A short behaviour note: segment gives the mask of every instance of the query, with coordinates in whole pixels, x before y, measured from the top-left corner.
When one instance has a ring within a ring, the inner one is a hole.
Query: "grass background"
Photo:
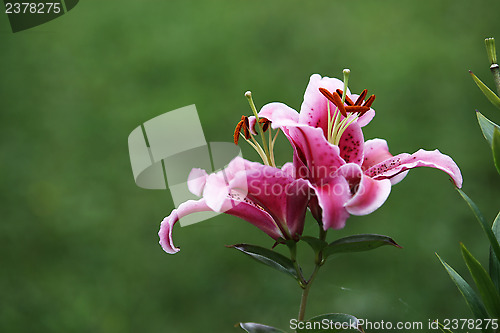
[[[156,236],[160,221],[174,208],[168,191],[143,190],[134,185],[127,148],[127,135],[141,123],[160,114],[195,103],[208,141],[231,141],[232,130],[242,114],[251,114],[243,93],[251,89],[258,107],[277,100],[299,109],[310,74],[339,77],[343,68],[351,68],[350,88],[356,93],[365,88],[376,95],[376,117],[365,130],[365,138],[385,137],[394,153],[438,148],[455,159],[464,175],[464,188],[491,222],[499,209],[499,177],[492,164],[491,155],[475,119],[475,108],[498,123],[500,116],[477,89],[466,71],[470,68],[491,87],[492,83],[482,39],[492,36],[500,40],[500,2],[491,0],[345,1],[152,1],[82,1],[65,16],[33,29],[12,34],[5,14],[0,14],[0,208],[0,332],[237,332],[233,325],[240,321],[257,321],[283,328],[297,314],[300,292],[294,281],[222,246],[242,242],[271,246],[273,242],[251,225],[225,215],[190,227],[175,229],[175,241],[183,250],[173,257],[162,252]],[[385,205],[369,216],[350,218],[345,229],[329,233],[329,240],[356,233],[390,234],[405,249],[383,248],[367,253],[345,255],[325,266],[311,290],[308,316],[331,312],[344,312],[374,321],[424,321],[437,318],[471,318],[471,314],[433,252],[437,252],[469,280],[458,246],[461,240],[486,266],[488,246],[485,235],[444,174],[436,170],[422,168],[412,171],[404,181],[395,187]],[[277,150],[279,162],[290,159],[291,151],[282,137]],[[246,158],[258,159],[248,147],[242,147]],[[307,233],[316,234],[313,221],[308,221]],[[304,246],[304,260],[312,255]]]

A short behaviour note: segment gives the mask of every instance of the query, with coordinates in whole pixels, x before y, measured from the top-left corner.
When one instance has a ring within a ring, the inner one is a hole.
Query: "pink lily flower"
[[[256,226],[275,240],[281,239],[293,239],[297,240],[303,231],[305,215],[310,195],[310,183],[303,179],[296,179],[288,172],[293,168],[290,163],[280,169],[254,162],[250,162],[240,157],[235,157],[224,170],[208,175],[204,169],[192,169],[188,179],[188,188],[194,194],[202,197],[198,200],[190,200],[183,203],[161,222],[159,234],[160,244],[165,252],[173,254],[179,251],[172,241],[172,229],[179,219],[189,214],[205,211],[221,212],[238,217]]]
[[[337,79],[313,74],[305,93],[300,113],[281,103],[271,103],[264,106],[259,113],[259,117],[268,119],[271,123],[272,128],[280,128],[288,138],[294,150],[294,159],[295,177],[310,180],[315,194],[309,204],[313,216],[322,223],[325,230],[329,228],[338,229],[343,228],[349,215],[364,215],[372,213],[384,203],[389,195],[392,186],[402,180],[410,169],[424,166],[438,169],[447,173],[458,188],[462,187],[462,178],[459,168],[452,159],[436,150],[432,151],[420,150],[411,155],[406,153],[393,156],[389,151],[386,141],[381,139],[369,140],[365,142],[361,128],[369,123],[376,113],[370,106],[376,96],[372,96],[365,101],[366,89],[360,96],[352,94],[346,89],[346,103],[342,103],[341,98],[345,84]],[[250,124],[254,123],[255,119],[250,119]]]

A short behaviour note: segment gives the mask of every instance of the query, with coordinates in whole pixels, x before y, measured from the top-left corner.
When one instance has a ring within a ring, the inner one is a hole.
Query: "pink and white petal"
[[[232,201],[229,197],[230,192],[231,192],[222,171],[217,173],[208,175],[203,193],[203,197],[206,201],[207,206],[212,210],[216,212],[225,212],[233,207],[234,203]]]
[[[359,165],[363,164],[364,148],[364,139],[362,131],[360,125],[354,122],[344,131],[339,142],[340,156],[344,159],[346,163],[355,163]]]
[[[295,167],[293,163],[290,162],[286,162],[281,168],[281,169],[283,172],[284,173],[290,177],[295,178],[296,178]]]
[[[309,178],[314,185],[318,182],[335,174],[339,167],[346,163],[340,156],[339,147],[328,142],[324,136],[322,130],[318,128],[314,128],[306,125],[301,125],[289,129],[289,133],[292,144],[296,150],[296,154],[295,158],[299,159],[306,167],[305,169],[297,169],[297,176],[301,178]],[[300,167],[297,163],[296,166]]]
[[[364,174],[376,179],[389,179],[405,171],[418,167],[429,167],[438,169],[444,171],[450,176],[457,187],[461,188],[462,184],[462,176],[460,170],[451,157],[443,154],[438,150],[428,151],[421,149],[420,150],[411,155],[406,153],[400,154],[379,163],[366,170]]]
[[[375,114],[375,110],[374,110],[370,108],[370,109],[357,119],[357,122],[360,127],[363,127],[370,123],[373,118],[374,118]],[[359,95],[357,94],[352,94],[350,97],[352,101],[356,101],[358,99]]]
[[[389,195],[391,190],[391,183],[389,179],[375,180],[367,176],[363,175],[354,195],[344,206],[349,213],[355,215],[366,215],[371,213],[380,207],[385,202]]]
[[[164,251],[170,254],[176,254],[180,249],[174,245],[172,237],[172,233],[173,227],[178,220],[187,215],[198,212],[208,211],[212,211],[206,204],[204,199],[196,200],[190,200],[180,204],[178,208],[173,210],[169,216],[165,217],[163,221],[161,222],[160,229],[158,234],[160,239],[159,243],[162,247]]]
[[[257,135],[258,128],[256,132],[256,130],[255,126],[256,122],[256,117],[254,116],[250,116],[249,118],[248,116],[249,125],[249,129],[252,135]]]
[[[374,117],[375,115],[375,110],[371,109],[370,109],[357,119],[357,122],[359,126],[363,127],[369,124]]]
[[[308,181],[301,179],[296,179],[286,187],[286,223],[291,236],[295,239],[297,236],[302,234],[304,226],[305,217],[311,192],[311,187]]]
[[[364,160],[362,166],[363,170],[367,170],[373,166],[379,163],[388,159],[392,158],[393,156],[389,151],[388,146],[386,140],[380,139],[375,139],[367,140],[364,144]]]
[[[322,220],[324,231],[330,228],[335,229],[340,229],[344,227],[345,223],[349,216],[349,214],[343,205],[350,199],[351,195],[349,185],[345,178],[340,176],[331,179],[329,183],[322,186],[314,186],[314,188],[320,208],[322,212]]]
[[[410,170],[406,170],[390,178],[389,179],[391,183],[391,185],[395,185],[404,179],[407,175],[409,171]]]
[[[197,168],[193,168],[190,173],[188,177],[188,181],[187,182],[189,191],[195,195],[200,197],[202,195],[206,182],[206,180],[208,176],[207,172],[203,169]]]
[[[299,123],[309,125],[309,126],[321,128],[326,137],[328,122],[328,102],[330,105],[330,111],[332,115],[336,107],[330,102],[326,98],[319,90],[320,87],[324,88],[333,93],[338,89],[344,90],[344,83],[336,78],[322,77],[318,74],[313,74],[310,78],[310,80],[304,95],[304,100],[301,106],[299,118]],[[347,89],[347,94],[350,95],[349,89]]]
[[[273,129],[280,128],[287,126],[293,126],[297,125],[299,118],[298,112],[285,104],[276,102],[275,102],[264,105],[259,112],[259,117],[267,119],[271,121],[271,126]]]

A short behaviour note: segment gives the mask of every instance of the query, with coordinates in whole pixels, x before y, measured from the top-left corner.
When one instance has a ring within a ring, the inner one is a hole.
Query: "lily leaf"
[[[462,255],[473,278],[475,282],[477,288],[480,294],[486,309],[492,317],[490,318],[500,318],[500,297],[490,277],[486,271],[479,262],[473,256],[462,243],[461,245]]]
[[[497,128],[494,129],[492,144],[493,158],[493,160],[498,172],[500,173],[500,130]]]
[[[436,252],[436,255],[444,267],[447,271],[450,277],[457,287],[465,299],[475,318],[478,319],[484,319],[489,318],[488,314],[483,304],[477,295],[467,282],[450,266],[446,262],[441,259]],[[488,329],[483,329],[483,332],[487,333],[494,332],[489,326]]]
[[[240,327],[244,329],[246,332],[251,333],[285,333],[285,332],[276,328],[256,323],[240,323]]]
[[[483,135],[491,146],[493,143],[493,136],[495,128],[499,130],[500,130],[500,126],[496,124],[488,119],[478,111],[476,113],[478,120],[478,122],[481,128]]]
[[[469,71],[476,84],[491,103],[498,108],[500,108],[500,98],[491,90],[476,76],[470,71]]]
[[[312,249],[313,249],[315,253],[317,253],[324,249],[328,244],[327,242],[318,238],[313,237],[309,236],[303,236],[299,239],[302,240],[309,244]]]
[[[493,251],[490,245],[489,266],[489,273],[494,284],[500,293],[500,263]],[[500,212],[499,212],[493,224],[492,229],[497,241],[500,240]]]
[[[500,258],[500,247],[499,242],[493,233],[492,229],[489,226],[476,204],[460,189],[456,188],[456,189],[462,197],[467,203],[473,212],[476,218],[479,222],[481,226],[486,234],[489,241],[492,249],[497,258]]]
[[[298,276],[293,264],[292,260],[279,253],[269,249],[254,245],[246,244],[235,244],[237,245],[226,246],[230,248],[234,248],[248,255],[259,262],[285,273],[289,274],[298,280]]]
[[[329,244],[323,251],[325,258],[333,254],[339,253],[352,252],[358,252],[371,250],[385,245],[391,245],[396,247],[401,248],[393,239],[387,236],[374,234],[360,234],[342,238],[335,241]]]
[[[359,320],[355,317],[351,315],[347,314],[339,313],[332,313],[328,314],[325,314],[314,317],[304,322],[304,328],[298,328],[296,332],[299,333],[324,333],[348,331],[355,330],[353,331],[363,332],[362,328],[359,325]]]

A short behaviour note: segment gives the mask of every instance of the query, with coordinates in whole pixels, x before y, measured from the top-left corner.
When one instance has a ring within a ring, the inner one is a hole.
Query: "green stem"
[[[301,299],[298,316],[298,321],[303,321],[305,316],[306,309],[309,292],[313,282],[315,279],[319,270],[323,263],[322,251],[319,251],[316,256],[315,261],[315,265],[314,270],[308,280],[303,282],[304,286],[302,287],[303,289]],[[326,239],[327,231],[326,232],[320,224],[319,227],[319,239],[324,240]]]
[[[300,306],[299,311],[298,318],[299,322],[304,320],[308,297],[311,286],[319,270],[320,266],[319,264],[316,264],[313,272],[311,276],[308,281],[307,281],[302,293]]]
[[[495,84],[497,89],[497,92],[500,96],[500,69],[498,64],[494,64],[490,66],[490,69],[493,75]]]

